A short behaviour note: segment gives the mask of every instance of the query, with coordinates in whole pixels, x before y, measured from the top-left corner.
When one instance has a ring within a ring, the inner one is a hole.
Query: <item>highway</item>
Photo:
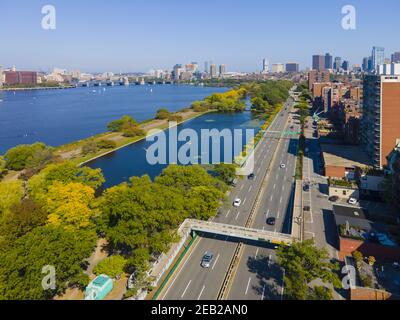
[[[287,156],[287,152],[282,152],[283,158],[273,159],[278,147],[281,152],[288,149],[287,140],[276,139],[286,127],[293,101],[289,100],[270,126],[266,135],[260,142],[255,151],[255,168],[254,172],[256,176],[254,180],[242,179],[232,191],[227,202],[220,210],[219,215],[213,220],[216,222],[241,226],[245,225],[252,209],[258,192],[261,187],[264,176],[269,167],[274,173],[280,174],[278,179],[273,175],[276,182],[275,188],[279,187],[281,191],[274,192],[280,196],[273,200],[276,206],[271,206],[271,213],[279,208],[281,209],[276,225],[278,232],[283,228],[285,213],[284,207],[286,200],[286,194],[290,194],[290,185],[281,181],[291,170],[290,163],[286,170],[277,170],[276,161],[290,162]],[[165,300],[215,300],[222,285],[227,270],[237,245],[237,241],[233,239],[214,236],[204,236],[197,243],[171,280],[159,298]],[[206,250],[213,252],[214,258],[210,269],[204,269],[199,265]],[[255,227],[266,228],[265,217],[261,218],[261,214],[257,213]],[[242,199],[242,205],[237,209],[231,205],[236,197]],[[260,211],[264,210],[268,204],[265,200]],[[270,167],[272,160],[276,162]],[[286,193],[281,189],[287,188]],[[280,197],[282,194],[282,203]],[[282,143],[279,141],[287,141]]]

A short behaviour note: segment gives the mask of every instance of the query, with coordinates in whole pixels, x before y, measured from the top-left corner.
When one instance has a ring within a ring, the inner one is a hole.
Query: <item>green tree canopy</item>
[[[341,287],[341,282],[338,275],[334,272],[338,270],[338,265],[330,262],[328,254],[326,250],[321,250],[316,247],[313,240],[307,240],[301,243],[297,242],[289,247],[280,247],[277,252],[278,260],[279,265],[285,270],[285,280],[286,294],[290,299],[299,300],[306,300],[313,299],[317,296],[321,297],[323,293],[320,288],[311,288],[310,283],[314,280],[319,279],[328,284],[332,284],[336,287]]]
[[[45,164],[51,161],[53,157],[53,153],[51,148],[42,143],[37,143],[30,145],[20,145],[11,149],[7,151],[4,158],[6,162],[6,168],[12,170],[21,170],[38,166]]]
[[[123,274],[124,273],[124,269],[127,262],[125,258],[120,255],[113,255],[115,256],[108,257],[95,266],[94,270],[93,268],[93,273],[97,275],[105,274],[112,278],[114,278]]]

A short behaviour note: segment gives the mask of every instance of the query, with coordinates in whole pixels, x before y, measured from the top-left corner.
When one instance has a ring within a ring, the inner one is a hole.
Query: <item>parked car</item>
[[[303,211],[308,212],[312,211],[311,210],[311,207],[309,206],[304,206]]]
[[[212,252],[206,252],[203,257],[201,262],[201,266],[204,268],[209,268],[211,267],[212,259],[213,261],[213,256],[214,256]]]
[[[285,164],[281,164],[280,167],[280,168],[285,169],[286,167],[286,165]]]
[[[241,199],[238,198],[234,200],[233,206],[236,207],[240,207],[242,202]]]
[[[305,192],[309,192],[310,190],[310,186],[307,184],[306,183],[303,187],[303,191]]]
[[[268,225],[273,226],[276,224],[276,219],[275,217],[272,217],[268,218],[266,222]]]
[[[333,202],[337,202],[339,199],[339,197],[337,196],[331,196],[330,198],[329,196],[329,201]]]

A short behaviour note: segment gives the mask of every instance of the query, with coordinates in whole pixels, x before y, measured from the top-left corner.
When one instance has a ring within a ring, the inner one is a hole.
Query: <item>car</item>
[[[255,178],[255,174],[254,173],[250,173],[252,174],[248,175],[248,179],[250,180],[254,180]]]
[[[273,226],[276,224],[276,219],[275,217],[271,217],[267,219],[266,222],[268,225]]]
[[[312,211],[311,210],[311,207],[309,206],[304,206],[303,211],[308,212]]]
[[[307,184],[306,183],[303,187],[303,191],[305,192],[309,192],[310,190],[310,186]]]
[[[283,169],[287,167],[286,166],[285,164],[281,164],[280,167],[281,168]]]
[[[214,256],[212,252],[206,252],[203,257],[201,262],[201,266],[204,268],[210,268],[211,266],[212,261]]]
[[[231,183],[232,186],[235,187],[236,187],[238,183],[238,179],[234,179]]]
[[[339,199],[339,197],[337,196],[331,196],[330,198],[329,196],[329,201],[333,202],[337,202]]]
[[[348,203],[351,205],[356,205],[358,203],[357,199],[353,198],[349,198]]]
[[[242,203],[241,199],[238,198],[234,200],[233,206],[236,207],[240,207],[241,203]]]

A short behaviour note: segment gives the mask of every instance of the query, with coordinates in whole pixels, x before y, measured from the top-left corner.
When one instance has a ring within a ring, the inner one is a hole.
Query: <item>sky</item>
[[[0,65],[7,67],[14,65],[19,69],[47,71],[56,67],[92,72],[145,72],[151,69],[170,69],[177,63],[199,62],[202,70],[206,59],[218,64],[226,64],[228,71],[256,72],[261,70],[263,57],[273,63],[298,62],[302,68],[311,66],[311,55],[330,53],[348,60],[353,64],[361,64],[363,57],[370,55],[372,46],[385,46],[387,58],[395,51],[400,51],[400,18],[400,0],[302,0],[140,0],[45,0],[0,0]],[[41,12],[43,5],[54,5],[56,12],[56,30],[44,30],[41,25],[43,16]],[[343,30],[342,25],[342,7],[350,4],[356,8],[356,30]]]

